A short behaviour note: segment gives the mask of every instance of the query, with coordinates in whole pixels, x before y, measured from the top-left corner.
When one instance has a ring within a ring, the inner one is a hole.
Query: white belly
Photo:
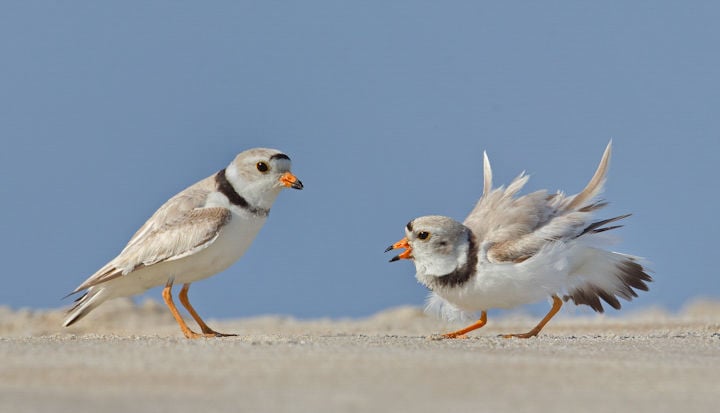
[[[552,295],[564,290],[568,280],[569,268],[562,257],[554,253],[541,253],[521,263],[494,264],[486,262],[479,264],[477,273],[461,288],[438,288],[434,292],[461,310],[469,312],[473,312],[497,308],[506,309],[543,300]]]
[[[473,312],[495,308],[511,308],[521,305],[535,302],[547,297],[553,293],[532,280],[517,280],[508,274],[517,272],[509,269],[501,270],[495,268],[484,274],[480,274],[469,282],[464,288],[440,289],[434,291],[439,295],[463,311]]]
[[[569,291],[590,285],[608,292],[619,291],[623,288],[616,286],[621,282],[614,272],[618,263],[626,259],[626,256],[596,248],[585,244],[582,238],[568,243],[558,242],[548,245],[531,258],[520,263],[496,264],[485,262],[479,264],[477,273],[462,288],[437,288],[434,293],[459,309],[469,313],[496,308],[510,308],[543,300],[554,294],[562,295]]]
[[[177,283],[187,283],[203,279],[211,276],[226,269],[243,256],[266,221],[266,217],[258,217],[254,216],[250,219],[233,214],[232,219],[221,231],[214,243],[207,248],[190,256],[167,264],[172,264],[168,270],[174,276]]]

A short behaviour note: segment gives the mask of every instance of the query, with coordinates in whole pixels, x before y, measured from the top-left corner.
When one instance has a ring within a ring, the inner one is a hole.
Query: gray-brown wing
[[[539,191],[517,198],[512,197],[527,180],[527,176],[520,176],[506,189],[500,188],[486,193],[463,223],[471,229],[480,243],[489,246],[488,253],[488,259],[493,262],[508,261],[516,261],[535,253],[546,240],[541,237],[528,237],[533,234],[539,235],[537,231],[543,228],[551,229],[548,225],[557,218],[558,210],[555,206],[555,198],[562,195],[548,195],[546,191]]]
[[[206,248],[214,242],[223,226],[231,219],[231,212],[224,208],[217,207],[213,208],[200,208],[194,209],[181,216],[175,216],[171,219],[166,220],[163,224],[153,225],[151,230],[145,231],[137,241],[131,243],[114,259],[89,278],[73,292],[77,292],[118,277],[126,275],[139,268],[150,266],[162,262],[176,259],[191,255]]]
[[[213,183],[213,177],[211,176],[187,188],[174,196],[164,203],[145,223],[131,238],[123,251],[133,247],[136,244],[144,242],[144,238],[149,234],[166,225],[176,220],[180,220],[184,219],[185,215],[198,208],[202,208],[206,202],[207,196],[214,188]]]
[[[589,183],[578,195],[569,196],[559,193],[548,195],[546,191],[539,191],[517,198],[513,197],[527,182],[528,177],[521,173],[506,189],[501,187],[492,191],[492,172],[488,158],[484,156],[484,171],[485,175],[483,195],[463,224],[471,229],[480,242],[488,246],[487,257],[491,262],[522,261],[533,255],[549,241],[571,238],[583,234],[592,211],[602,207],[606,204],[595,200],[604,185],[612,144],[608,144],[597,170]]]

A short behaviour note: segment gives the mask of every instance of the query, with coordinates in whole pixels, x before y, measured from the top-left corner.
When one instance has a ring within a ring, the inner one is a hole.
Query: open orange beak
[[[396,249],[402,248],[406,249],[406,250],[389,260],[389,262],[393,262],[402,259],[412,259],[412,249],[408,241],[407,237],[406,237],[388,247],[385,252]]]
[[[301,181],[294,175],[290,172],[285,172],[278,180],[286,187],[300,190],[303,189],[303,185]]]

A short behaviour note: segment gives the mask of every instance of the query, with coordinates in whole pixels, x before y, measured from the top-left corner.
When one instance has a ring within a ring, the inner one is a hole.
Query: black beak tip
[[[396,256],[395,256],[388,261],[390,262],[394,262],[399,260],[400,259],[399,256],[400,255]]]
[[[394,249],[394,247],[395,246],[391,245],[390,246],[386,248],[384,252],[386,253]]]
[[[293,189],[302,190],[304,187],[301,181],[299,180],[295,180],[297,181],[293,182],[291,186]]]

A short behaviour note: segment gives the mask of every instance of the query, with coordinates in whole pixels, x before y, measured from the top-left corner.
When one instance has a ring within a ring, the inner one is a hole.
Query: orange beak
[[[402,248],[406,250],[389,260],[389,262],[393,262],[402,259],[412,259],[412,249],[408,241],[407,237],[406,237],[388,247],[385,252],[396,249]]]
[[[303,189],[303,185],[301,181],[294,175],[290,172],[285,172],[278,180],[286,187],[297,189]]]

